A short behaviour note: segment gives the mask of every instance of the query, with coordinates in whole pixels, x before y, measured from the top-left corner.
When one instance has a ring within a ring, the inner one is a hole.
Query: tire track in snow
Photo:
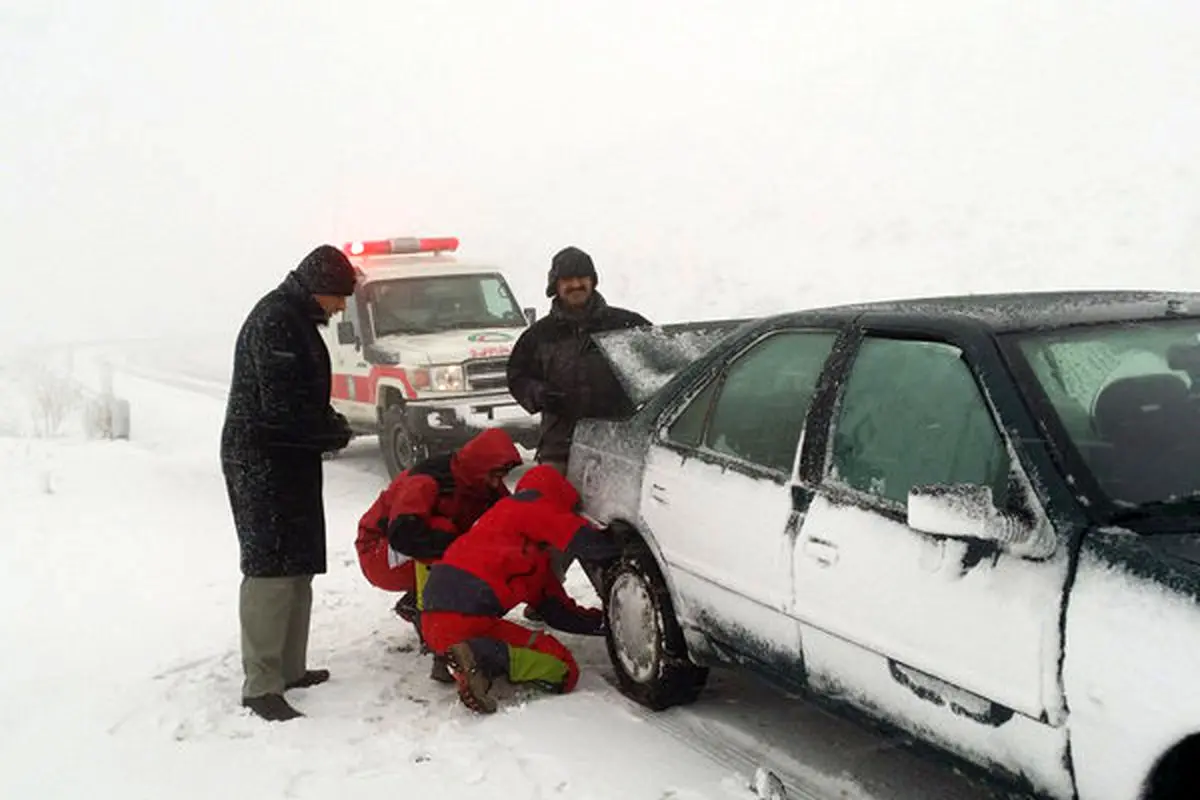
[[[622,697],[625,702],[625,711],[685,744],[700,754],[736,774],[746,777],[747,787],[751,787],[758,767],[767,768],[780,779],[786,791],[788,800],[844,800],[848,797],[868,798],[867,794],[857,789],[854,795],[843,791],[835,794],[816,786],[797,772],[793,765],[787,765],[776,755],[767,756],[760,750],[757,754],[752,747],[738,746],[729,738],[717,733],[714,725],[700,714],[690,709],[678,707],[662,712],[655,712]],[[607,685],[619,695],[620,691],[612,675],[604,675]]]

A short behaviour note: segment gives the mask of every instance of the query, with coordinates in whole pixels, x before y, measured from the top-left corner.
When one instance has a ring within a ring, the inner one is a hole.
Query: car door
[[[964,735],[979,736],[966,749],[1004,749],[992,729],[1019,713],[1036,733],[1039,723],[1060,724],[1065,714],[1057,675],[1061,617],[1069,561],[1038,501],[975,370],[958,347],[943,343],[867,334],[851,363],[832,417],[827,455],[794,552],[796,603],[811,682],[825,689],[849,693],[870,708],[908,714],[926,700],[929,717],[907,719],[908,727],[935,731],[941,712],[975,720]],[[907,526],[906,503],[912,487],[958,484],[989,487],[998,507],[1015,513],[1042,536],[1022,554],[1005,545],[923,533]],[[991,753],[987,756],[1008,763],[1013,753]]]
[[[785,668],[800,654],[797,627],[791,615],[792,594],[791,555],[794,539],[786,533],[791,513],[789,485],[806,413],[838,333],[827,330],[780,330],[768,333],[734,354],[721,368],[692,387],[688,401],[664,417],[648,454],[640,509],[669,571],[681,623],[701,629],[714,641],[739,655]]]

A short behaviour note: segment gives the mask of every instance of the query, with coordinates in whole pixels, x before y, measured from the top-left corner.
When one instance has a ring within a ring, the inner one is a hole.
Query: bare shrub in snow
[[[31,410],[33,415],[34,435],[41,437],[48,437],[56,435],[69,415],[81,405],[83,398],[82,388],[69,372],[57,370],[43,363],[31,364],[32,382]]]
[[[0,364],[0,437],[20,437],[25,435],[27,425],[24,405],[19,400],[22,394],[17,377],[17,372],[5,364]]]

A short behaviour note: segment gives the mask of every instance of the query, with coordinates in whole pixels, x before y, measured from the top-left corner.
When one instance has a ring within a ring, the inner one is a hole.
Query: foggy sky
[[[763,312],[822,303],[927,292],[1121,285],[1200,289],[1196,258],[1200,243],[1200,5],[1192,0],[1016,4],[1008,0],[789,2],[537,2],[533,1],[205,3],[0,1],[0,231],[6,310],[0,317],[0,342],[168,336],[235,329],[248,307],[316,244],[364,237],[458,235],[464,259],[494,260],[511,275],[523,305],[546,306],[541,290],[551,253],[568,243],[593,252],[609,302],[635,307],[658,321]]]

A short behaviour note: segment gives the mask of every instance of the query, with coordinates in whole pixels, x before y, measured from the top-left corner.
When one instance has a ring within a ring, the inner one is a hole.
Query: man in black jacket
[[[590,255],[575,247],[566,247],[553,257],[545,295],[553,299],[549,315],[540,319],[520,336],[508,360],[507,375],[509,392],[529,413],[541,413],[541,433],[536,456],[538,462],[552,465],[565,474],[575,422],[583,418],[618,418],[632,411],[631,403],[600,350],[590,337],[593,333],[650,325],[649,320],[632,311],[608,305],[596,288],[599,279]]]
[[[595,287],[599,279],[590,255],[575,247],[566,247],[553,257],[547,280],[546,296],[553,298],[550,313],[527,329],[516,342],[508,360],[507,377],[509,392],[528,412],[542,414],[536,461],[552,466],[566,476],[571,441],[576,423],[582,418],[619,418],[633,411],[631,402],[599,348],[591,338],[592,333],[652,325],[646,318],[635,312],[609,305]],[[557,556],[552,563],[560,582],[570,563]],[[537,613],[527,606],[524,616],[537,620]]]
[[[221,443],[222,466],[239,541],[242,578],[239,608],[244,679],[241,704],[266,720],[283,721],[302,715],[283,698],[284,690],[316,685],[330,678],[328,670],[308,670],[306,663],[313,576],[326,572],[325,522],[322,495],[322,455],[345,447],[352,436],[347,421],[330,406],[331,372],[329,354],[317,328],[343,309],[355,286],[356,272],[341,250],[325,244],[312,251],[284,281],[255,304],[237,336],[232,376]]]

